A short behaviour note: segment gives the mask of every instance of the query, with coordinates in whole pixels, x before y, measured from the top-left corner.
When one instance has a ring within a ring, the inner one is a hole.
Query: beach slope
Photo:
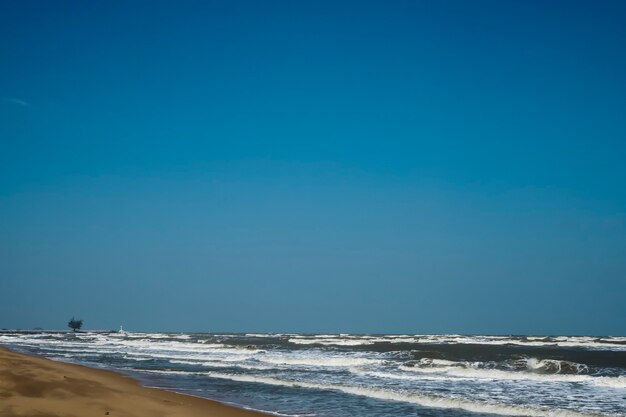
[[[153,388],[142,387],[135,380],[110,371],[89,368],[16,353],[0,347],[0,416],[65,417],[103,416],[118,417],[198,417],[202,416],[223,417],[259,417],[263,414],[231,407],[212,401]]]

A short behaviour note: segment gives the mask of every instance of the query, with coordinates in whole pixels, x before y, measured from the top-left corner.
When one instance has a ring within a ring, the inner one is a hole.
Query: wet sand
[[[83,366],[54,361],[43,358],[19,354],[0,347],[0,416],[5,417],[19,416],[38,417],[84,417],[89,416],[134,417],[198,417],[202,416],[223,417],[259,417],[267,415],[251,411],[243,410],[212,401],[153,388],[142,387],[134,379],[110,371],[88,368]]]

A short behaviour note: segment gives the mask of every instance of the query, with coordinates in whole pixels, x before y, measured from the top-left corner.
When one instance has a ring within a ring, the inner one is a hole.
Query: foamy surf
[[[488,414],[519,416],[584,417],[626,417],[626,339],[622,337],[408,335],[290,334],[196,334],[140,333],[118,334],[86,333],[48,334],[44,333],[14,334],[0,332],[0,342],[19,350],[40,354],[51,358],[121,371],[136,377],[148,385],[183,391],[268,412],[275,415],[333,417],[352,414],[369,417],[403,416],[439,417],[444,409],[446,417],[465,417]]]
[[[387,390],[362,387],[349,386],[316,384],[307,382],[283,380],[264,377],[252,377],[212,372],[208,374],[215,378],[226,379],[236,381],[282,386],[293,388],[301,388],[338,391],[353,395],[362,396],[383,400],[413,403],[423,407],[446,409],[457,409],[477,413],[485,413],[509,416],[548,417],[605,417],[605,415],[596,413],[584,413],[562,409],[544,409],[511,405],[493,404],[485,402],[470,401],[452,398],[419,395],[411,393],[400,393]]]

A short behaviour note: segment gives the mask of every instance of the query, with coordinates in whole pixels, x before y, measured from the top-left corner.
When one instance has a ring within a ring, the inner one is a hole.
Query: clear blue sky
[[[626,4],[620,1],[510,1],[477,1],[87,2],[4,1],[0,7],[0,327],[63,327],[72,314],[83,318],[89,328],[115,328],[121,323],[131,330],[594,334],[626,335]]]

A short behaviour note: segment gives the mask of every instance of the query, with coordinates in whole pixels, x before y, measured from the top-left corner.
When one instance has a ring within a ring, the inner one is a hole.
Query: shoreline
[[[57,361],[38,356],[15,352],[0,344],[0,416],[77,417],[86,415],[120,417],[142,417],[146,416],[167,417],[258,417],[270,415],[257,411],[249,410],[221,403],[217,401],[157,388],[143,386],[134,378],[109,370],[91,368],[83,365]]]

